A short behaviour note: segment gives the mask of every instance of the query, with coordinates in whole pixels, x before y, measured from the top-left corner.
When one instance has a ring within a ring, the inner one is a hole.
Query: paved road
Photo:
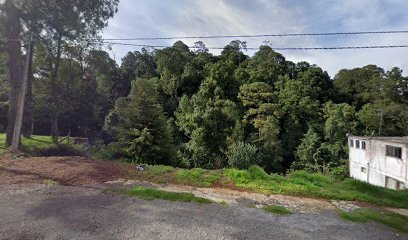
[[[148,201],[126,196],[102,194],[99,187],[78,187],[31,185],[11,185],[9,186],[0,186],[0,239],[152,239],[290,239],[371,239],[408,239],[406,235],[400,236],[390,229],[374,223],[360,225],[349,223],[339,219],[334,212],[329,211],[318,214],[294,214],[284,217],[265,213],[261,210],[236,205],[206,204],[171,202],[159,200]]]

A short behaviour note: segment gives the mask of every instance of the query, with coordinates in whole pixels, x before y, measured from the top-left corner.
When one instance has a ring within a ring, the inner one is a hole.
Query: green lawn
[[[82,152],[81,146],[77,145],[69,144],[66,140],[59,143],[54,143],[50,136],[33,136],[29,138],[22,137],[21,147],[21,151],[28,154],[35,156],[51,156],[56,155],[54,156],[63,155],[81,155],[81,150]],[[7,151],[5,147],[5,142],[6,134],[0,134],[0,153],[3,153]]]
[[[215,170],[193,169],[189,170],[160,166],[151,166],[141,175],[148,180],[159,183],[163,183],[168,182],[178,184],[190,185],[200,187],[207,187],[227,185],[241,188],[266,194],[278,194],[342,200],[359,201],[382,206],[389,206],[403,208],[408,208],[408,191],[398,191],[377,187],[358,181],[352,179],[340,180],[318,174],[312,174],[301,171],[296,171],[284,176],[273,174],[271,175],[264,172],[262,168],[254,166],[247,170],[226,169],[222,170]]]

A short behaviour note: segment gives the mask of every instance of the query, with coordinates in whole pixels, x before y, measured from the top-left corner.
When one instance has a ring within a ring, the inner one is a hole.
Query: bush
[[[96,142],[90,149],[91,157],[94,159],[110,160],[114,160],[115,158],[115,153],[116,153],[113,148],[109,145],[105,145],[102,141],[96,141]]]
[[[334,177],[338,179],[343,180],[349,177],[349,171],[348,160],[342,160],[341,163],[341,165],[337,167],[333,167],[330,171],[330,174]]]
[[[248,169],[250,166],[259,164],[261,159],[259,152],[259,150],[257,147],[250,144],[245,143],[241,142],[237,142],[239,143],[234,143],[231,147],[231,152],[228,157],[228,161],[230,166],[238,169]]]

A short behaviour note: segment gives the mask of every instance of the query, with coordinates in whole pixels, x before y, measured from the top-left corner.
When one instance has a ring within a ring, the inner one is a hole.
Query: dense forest
[[[105,43],[96,37],[116,11],[117,1],[104,0],[83,6],[79,12],[75,1],[62,7],[46,6],[54,9],[52,19],[46,15],[51,11],[40,11],[34,2],[25,6],[4,6],[2,18],[10,18],[13,10],[19,11],[22,24],[20,28],[21,42],[27,44],[29,35],[35,32],[32,57],[24,111],[23,136],[35,135],[70,136],[88,138],[100,156],[111,159],[123,159],[140,163],[169,165],[189,168],[196,167],[217,169],[230,166],[243,169],[255,164],[263,167],[270,172],[284,172],[290,169],[304,169],[309,171],[324,172],[344,166],[348,157],[346,135],[401,136],[408,134],[408,78],[403,76],[401,69],[397,68],[386,70],[374,65],[368,65],[360,68],[340,70],[332,79],[321,67],[305,62],[293,63],[269,46],[260,46],[258,51],[249,57],[246,51],[246,42],[235,40],[225,47],[218,56],[210,53],[203,42],[197,42],[191,48],[179,40],[170,47],[159,49],[143,48],[137,51],[130,49],[129,53],[121,59],[120,65],[110,56]],[[2,42],[0,56],[0,132],[7,131],[10,100],[9,67],[10,46]],[[4,36],[9,36],[12,29],[6,24],[0,33]],[[23,62],[27,51],[23,51],[18,62]],[[64,8],[64,16],[58,13]]]

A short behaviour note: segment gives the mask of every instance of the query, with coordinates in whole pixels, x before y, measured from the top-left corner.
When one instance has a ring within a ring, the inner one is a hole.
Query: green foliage
[[[221,168],[226,165],[226,156],[228,144],[227,139],[232,134],[237,118],[236,105],[231,101],[223,98],[223,92],[214,80],[210,79],[206,79],[202,84],[198,93],[191,98],[183,97],[175,114],[176,118],[176,124],[179,128],[189,139],[186,145],[188,150],[187,154],[191,155],[192,166],[196,167],[213,168]]]
[[[115,108],[107,120],[106,129],[117,138],[112,146],[126,158],[140,163],[159,164],[171,164],[175,156],[175,149],[172,143],[171,129],[166,119],[162,108],[157,99],[157,95],[156,86],[148,80],[140,79],[133,82],[133,86],[130,95],[126,98],[119,99],[115,104]]]
[[[288,71],[286,61],[283,55],[272,50],[272,48],[268,46],[261,46],[258,52],[249,60],[247,68],[249,73],[249,77],[252,82],[263,82],[268,84],[271,86],[275,86],[277,80],[279,76],[285,75]]]
[[[340,217],[349,221],[361,223],[365,223],[371,221],[377,222],[385,225],[398,231],[402,233],[408,233],[408,217],[406,216],[385,210],[377,210],[365,208],[360,208],[350,212],[346,212],[342,210],[338,209],[337,212]]]
[[[169,192],[161,190],[143,187],[136,187],[132,189],[127,191],[126,190],[126,194],[133,196],[138,197],[142,199],[149,200],[159,199],[171,201],[192,202],[202,203],[205,204],[212,203],[212,201],[208,199],[197,197],[190,193]]]
[[[279,123],[279,119],[281,115],[276,104],[273,103],[273,94],[271,85],[261,82],[256,82],[254,83],[242,85],[238,97],[241,101],[243,106],[246,108],[246,112],[243,118],[243,123],[247,125],[250,124],[253,128],[257,130],[257,138],[253,141],[260,149],[262,153],[262,165],[270,171],[272,170],[277,171],[281,170],[282,152],[281,145],[279,138],[280,130]]]
[[[149,171],[150,174],[156,175],[160,175],[171,172],[175,170],[173,167],[169,166],[162,165],[159,165],[155,166],[148,166],[147,171]]]
[[[303,169],[311,171],[321,172],[321,166],[326,165],[325,161],[331,159],[321,159],[319,152],[321,145],[321,140],[317,133],[313,129],[309,129],[302,140],[300,145],[298,146],[295,154],[297,159],[291,166],[295,169]]]
[[[280,215],[289,215],[291,213],[287,208],[280,206],[272,205],[270,205],[263,208],[263,209],[265,212],[272,213]]]
[[[177,183],[191,185],[201,187],[209,187],[213,186],[213,184],[220,180],[222,177],[221,173],[218,171],[214,171],[206,170],[199,168],[193,168],[195,169],[187,170],[181,169],[176,171],[174,175]]]
[[[404,208],[408,208],[408,203],[406,199],[408,196],[408,191],[396,191],[379,187],[373,186],[369,184],[350,179],[340,181],[329,176],[325,176],[320,174],[312,174],[302,171],[296,171],[292,172],[286,177],[274,174],[269,175],[262,171],[256,168],[249,169],[248,171],[242,170],[228,169],[224,170],[224,174],[234,182],[236,186],[261,192],[267,194],[283,194],[304,196],[353,201],[361,201],[373,204],[398,207]]]
[[[407,104],[403,104],[391,101],[390,99],[386,100],[378,101],[364,105],[361,110],[357,113],[357,117],[360,121],[365,127],[365,134],[370,135],[374,132],[376,135],[387,136],[403,136],[407,135],[408,131],[408,108]]]
[[[259,165],[260,163],[261,157],[259,151],[259,149],[255,146],[242,142],[237,142],[237,143],[232,144],[230,152],[228,156],[228,162],[231,167],[239,169],[248,169],[250,166],[255,165]]]

